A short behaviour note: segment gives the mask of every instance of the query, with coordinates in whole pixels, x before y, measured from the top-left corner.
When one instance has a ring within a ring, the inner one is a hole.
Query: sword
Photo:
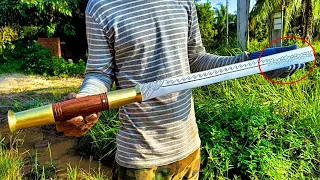
[[[176,77],[139,84],[132,88],[122,89],[96,95],[88,96],[48,105],[16,113],[11,110],[8,111],[8,122],[10,130],[13,133],[21,129],[33,127],[53,124],[58,121],[65,121],[77,116],[85,116],[97,112],[118,108],[128,104],[137,102],[141,103],[156,97],[179,91],[207,85],[233,79],[260,73],[260,71],[265,72],[278,69],[292,65],[306,63],[314,60],[313,48],[309,47],[283,52],[260,58],[260,69],[258,68],[259,59],[256,59],[234,64],[213,69]]]

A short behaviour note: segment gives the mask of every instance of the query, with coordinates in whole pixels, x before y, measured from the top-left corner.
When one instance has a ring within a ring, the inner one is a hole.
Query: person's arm
[[[189,16],[189,28],[188,51],[188,57],[189,59],[191,72],[195,72],[202,71],[224,66],[241,62],[257,58],[260,56],[260,51],[250,53],[246,52],[235,56],[219,56],[211,54],[206,53],[205,49],[202,44],[201,36],[199,28],[196,8],[194,3],[192,3],[191,12]],[[279,77],[281,78],[285,78],[290,76],[306,65],[304,63],[300,64],[297,64],[264,73],[271,79]],[[297,49],[299,46],[294,45],[292,46],[287,46],[279,48],[269,48],[265,50],[261,57],[291,50]]]
[[[99,24],[93,17],[86,13],[86,25],[88,48],[89,54],[87,63],[86,68],[86,75],[84,80],[80,89],[79,95],[83,96],[97,94],[109,91],[110,90],[114,80],[114,52],[112,43],[104,32],[103,28]]]
[[[202,71],[215,68],[224,66],[237,63],[242,62],[249,59],[247,54],[249,53],[245,52],[236,56],[219,56],[207,53],[206,54],[205,48],[204,48],[202,43],[201,36],[199,28],[196,8],[194,3],[192,3],[191,11],[189,17],[189,27],[188,50],[188,54],[190,65],[191,71],[194,72]]]
[[[109,39],[105,34],[103,28],[90,15],[86,14],[86,26],[87,36],[89,55],[86,68],[86,75],[78,94],[72,93],[65,99],[68,100],[76,98],[80,98],[85,96],[103,93],[110,90],[114,80],[114,51],[111,43]],[[59,132],[63,132],[67,136],[72,136],[79,137],[83,135],[96,124],[101,114],[99,111],[88,116],[83,117],[81,116],[75,117],[69,120],[56,122],[56,130]]]

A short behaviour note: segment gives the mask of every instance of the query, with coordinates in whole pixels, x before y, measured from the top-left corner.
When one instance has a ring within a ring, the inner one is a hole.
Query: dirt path
[[[77,91],[82,81],[82,78],[46,78],[39,76],[28,76],[20,74],[2,74],[0,77],[0,123],[6,121],[6,114],[7,110],[13,108],[14,106],[23,107],[27,107],[37,103],[48,104],[61,99],[67,94],[73,91]]]
[[[28,76],[20,74],[4,74],[0,76],[0,136],[5,137],[5,141],[8,143],[14,139],[19,146],[18,150],[24,157],[33,156],[37,151],[40,164],[46,165],[52,159],[56,168],[56,172],[63,174],[68,166],[81,168],[89,172],[91,171],[95,171],[99,168],[110,175],[110,167],[104,166],[97,161],[86,159],[76,155],[75,150],[77,143],[77,139],[64,136],[63,134],[56,132],[53,126],[47,128],[39,127],[27,129],[22,131],[17,135],[13,137],[10,135],[7,123],[7,112],[9,109],[20,110],[27,109],[34,106],[46,104],[62,100],[68,93],[78,91],[80,84],[81,86],[82,78],[46,78],[39,76]],[[48,144],[50,144],[51,154],[48,148]],[[28,165],[24,168],[28,171]]]

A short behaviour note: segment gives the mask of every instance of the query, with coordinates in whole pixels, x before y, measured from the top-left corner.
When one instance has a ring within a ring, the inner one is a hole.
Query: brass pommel
[[[8,122],[11,133],[14,133],[19,130],[22,129],[39,126],[54,124],[55,122],[52,107],[51,103],[50,105],[43,106],[38,108],[31,109],[26,111],[15,113],[11,110],[8,111]]]

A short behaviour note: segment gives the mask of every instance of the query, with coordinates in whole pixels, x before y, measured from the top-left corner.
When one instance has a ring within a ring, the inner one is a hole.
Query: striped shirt
[[[80,95],[91,95],[109,91],[114,81],[118,89],[133,87],[137,84],[150,82],[166,78],[179,76],[232,64],[245,60],[248,56],[242,55],[226,57],[207,54],[202,44],[197,17],[197,12],[193,0],[90,0],[87,5],[86,14],[87,37],[89,53],[86,70],[86,75],[80,90]],[[191,90],[184,90],[145,101],[141,104],[133,103],[119,108],[119,118],[121,126],[116,137],[117,147],[116,160],[119,165],[129,168],[147,168],[169,164],[182,159],[186,157],[200,147],[200,140],[196,122]]]

